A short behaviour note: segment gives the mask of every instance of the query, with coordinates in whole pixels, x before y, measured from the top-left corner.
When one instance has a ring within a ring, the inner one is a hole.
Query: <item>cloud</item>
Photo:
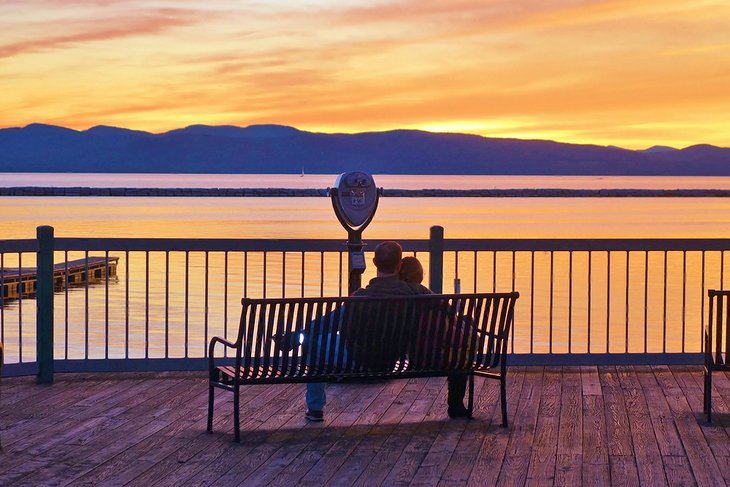
[[[94,42],[112,40],[131,37],[158,34],[174,28],[198,23],[202,20],[199,12],[181,9],[155,9],[121,17],[107,17],[90,20],[84,19],[65,23],[60,30],[58,25],[48,25],[46,30],[52,32],[57,30],[70,31],[76,31],[71,33],[34,37],[33,39],[0,45],[0,58],[6,58],[25,53],[64,48]]]
[[[76,128],[101,122],[160,130],[193,123],[240,124],[274,122],[328,131],[360,131],[423,126],[464,127],[474,132],[486,131],[579,140],[627,140],[652,134],[664,143],[660,131],[682,140],[710,135],[726,141],[730,128],[717,121],[729,119],[727,55],[730,33],[724,26],[730,7],[721,1],[647,0],[513,0],[262,0],[256,1],[198,0],[9,0],[0,6],[0,58],[0,89],[3,122],[14,125],[49,118]],[[674,116],[691,120],[680,129],[659,123]]]

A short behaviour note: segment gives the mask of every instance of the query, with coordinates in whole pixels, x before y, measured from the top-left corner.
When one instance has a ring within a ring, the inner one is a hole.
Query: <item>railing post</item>
[[[54,371],[53,357],[54,307],[53,301],[54,297],[53,269],[54,237],[54,229],[50,226],[38,226],[37,231],[38,246],[37,257],[36,298],[37,313],[36,318],[36,327],[37,345],[36,349],[38,369],[37,383],[42,384],[52,383]]]
[[[435,293],[443,293],[443,264],[444,242],[444,227],[436,225],[430,227],[429,250],[429,288]]]

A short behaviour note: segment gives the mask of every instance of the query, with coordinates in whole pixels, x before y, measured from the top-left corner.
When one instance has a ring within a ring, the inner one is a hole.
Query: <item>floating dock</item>
[[[116,277],[119,257],[88,257],[88,259],[81,259],[54,264],[54,291],[61,291],[69,287],[85,286],[87,282],[87,270],[89,284],[99,283],[107,278],[107,273],[109,278]],[[31,298],[35,297],[37,286],[37,268],[33,267],[21,268],[0,268],[0,284],[1,288],[0,299],[9,300]]]

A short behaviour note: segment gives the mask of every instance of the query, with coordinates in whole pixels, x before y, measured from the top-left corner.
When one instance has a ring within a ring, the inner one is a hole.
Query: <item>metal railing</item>
[[[347,249],[341,240],[50,238],[44,239],[0,241],[0,289],[16,268],[62,266],[67,284],[54,290],[53,279],[37,280],[37,295],[0,296],[0,339],[5,342],[7,375],[34,374],[39,370],[62,371],[204,369],[208,339],[215,335],[231,336],[237,329],[241,297],[341,296],[347,289]],[[723,239],[445,239],[436,226],[429,239],[400,241],[408,254],[416,255],[428,270],[428,284],[436,291],[493,292],[520,291],[510,347],[513,364],[701,363],[701,332],[707,288],[723,288],[726,270],[725,256],[730,244]],[[84,280],[69,285],[70,271],[65,263],[75,260],[86,262]],[[101,258],[107,266],[101,279],[93,279],[89,271],[90,258]],[[108,269],[112,258],[116,258],[116,275]],[[367,269],[363,282],[374,276],[374,269]],[[375,248],[377,241],[366,241],[366,250]]]

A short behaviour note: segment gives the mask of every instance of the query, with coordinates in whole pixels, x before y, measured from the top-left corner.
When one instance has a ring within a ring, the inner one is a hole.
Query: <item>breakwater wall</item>
[[[87,196],[118,197],[323,197],[328,196],[328,189],[268,188],[103,188],[79,187],[0,187],[0,196]],[[537,188],[533,189],[383,189],[383,197],[479,197],[483,198],[530,197],[703,197],[730,197],[730,190],[720,189],[580,189]]]

